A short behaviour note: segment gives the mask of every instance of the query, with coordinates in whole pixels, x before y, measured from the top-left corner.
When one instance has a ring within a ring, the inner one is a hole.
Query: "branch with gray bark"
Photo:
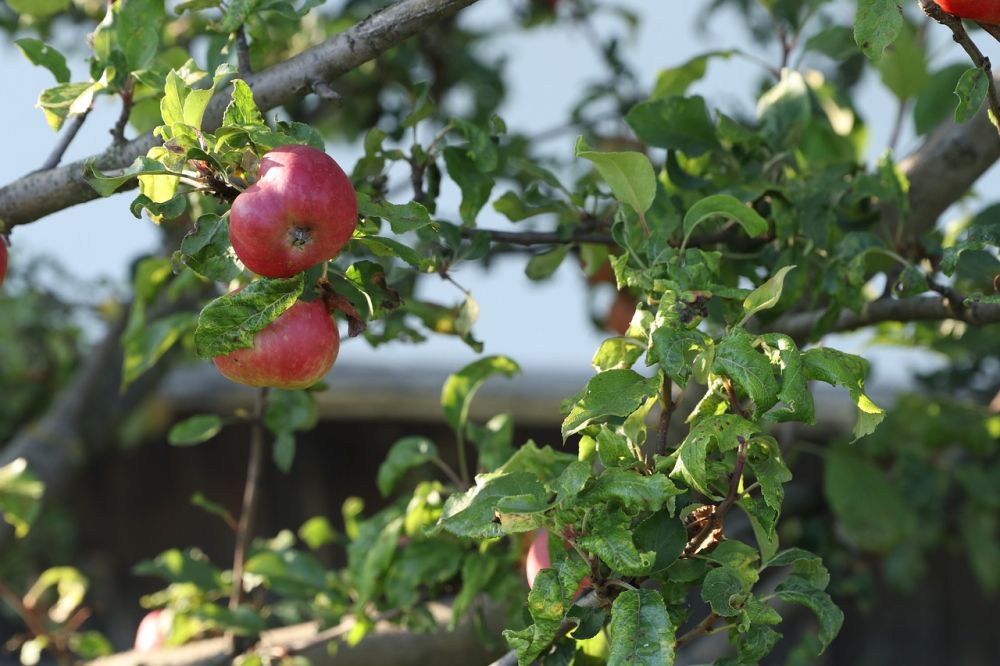
[[[844,310],[828,332],[843,332],[856,330],[884,322],[904,322],[958,320],[977,326],[1000,323],[1000,304],[973,303],[952,303],[946,298],[930,296],[921,296],[904,299],[881,299],[869,303],[859,312]],[[767,325],[768,329],[782,332],[797,340],[808,340],[816,326],[825,315],[825,311],[812,311],[785,315]]]
[[[499,646],[484,646],[475,622],[468,616],[452,632],[447,629],[452,617],[450,602],[431,602],[426,605],[437,625],[437,629],[429,633],[410,632],[387,621],[379,621],[373,630],[357,645],[349,646],[346,640],[355,623],[352,618],[321,632],[314,622],[275,629],[264,633],[251,652],[274,657],[295,656],[304,657],[314,666],[361,666],[371,664],[383,666],[423,666],[427,664],[485,664],[503,651]],[[232,663],[234,657],[233,640],[223,637],[195,641],[176,648],[165,648],[150,652],[124,652],[90,662],[94,666],[201,666]],[[481,630],[491,636],[498,636],[504,624],[504,607],[483,601]]]
[[[456,13],[477,0],[401,0],[369,16],[346,30],[290,59],[254,74],[248,78],[258,105],[263,112],[309,94],[314,88],[340,76],[375,58],[406,39],[423,31],[433,24]],[[85,159],[59,167],[29,174],[0,188],[0,232],[5,232],[18,225],[29,223],[66,208],[98,198],[97,194],[82,178]],[[148,132],[132,141],[113,146],[96,158],[96,168],[108,172],[123,169],[162,141]],[[229,94],[216,94],[206,111],[203,127],[210,132],[219,126]]]

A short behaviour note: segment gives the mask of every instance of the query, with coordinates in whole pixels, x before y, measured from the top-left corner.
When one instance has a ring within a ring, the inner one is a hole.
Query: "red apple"
[[[333,365],[338,355],[340,338],[338,330],[323,301],[318,299],[310,302],[297,302],[269,325],[254,336],[252,348],[241,349],[214,358],[215,365],[224,376],[236,382],[253,386],[292,389],[307,388],[323,378]]]
[[[319,263],[334,258],[351,238],[357,222],[357,206],[355,190],[347,176],[335,161],[323,151],[303,145],[287,145],[270,150],[261,160],[258,180],[236,198],[232,205],[230,221],[230,238],[235,252],[248,269],[260,275],[273,278],[290,277]]]
[[[1000,0],[936,0],[937,4],[946,12],[955,16],[985,23],[1000,24]]]
[[[0,286],[2,286],[6,275],[8,262],[8,253],[5,242],[1,236],[0,238]]]
[[[540,529],[535,532],[525,559],[525,573],[529,588],[533,588],[534,582],[537,575],[541,570],[551,567],[548,544],[550,535],[546,529]],[[590,577],[582,579],[577,591],[578,597],[583,589],[591,585]]]
[[[134,650],[140,652],[151,652],[164,646],[170,634],[172,623],[172,614],[162,609],[156,609],[146,614],[141,621],[137,629],[134,644]]]

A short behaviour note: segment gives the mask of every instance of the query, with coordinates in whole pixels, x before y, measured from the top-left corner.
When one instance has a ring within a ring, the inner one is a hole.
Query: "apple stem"
[[[261,388],[257,394],[251,425],[250,452],[241,510],[237,527],[233,561],[233,578],[229,604],[229,609],[236,609],[242,601],[244,592],[242,582],[246,556],[254,525],[259,497],[259,484],[264,448],[264,435],[263,416],[268,392],[268,388]]]

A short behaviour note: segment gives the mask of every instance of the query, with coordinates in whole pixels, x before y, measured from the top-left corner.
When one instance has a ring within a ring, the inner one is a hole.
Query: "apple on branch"
[[[299,301],[253,337],[253,348],[240,349],[214,358],[214,364],[224,376],[236,382],[258,387],[270,387],[290,390],[307,388],[322,379],[332,367],[338,355],[340,340],[339,332],[323,298],[308,302]]]
[[[319,263],[334,258],[349,241],[357,224],[357,204],[355,191],[348,177],[336,162],[323,151],[304,145],[288,145],[275,148],[264,155],[260,164],[258,180],[235,198],[231,209],[230,224],[230,238],[236,254],[248,269],[260,275],[275,278],[290,277]]]
[[[525,559],[525,574],[529,588],[533,588],[535,579],[540,571],[551,567],[551,561],[549,551],[549,531],[543,528],[535,532]],[[577,591],[577,596],[592,583],[588,576],[581,581]]]
[[[163,647],[169,638],[173,619],[172,614],[169,610],[155,609],[146,614],[142,619],[137,629],[133,649],[138,652],[151,652]]]
[[[989,24],[1000,24],[1000,0],[935,0],[941,9],[947,13],[962,18]]]

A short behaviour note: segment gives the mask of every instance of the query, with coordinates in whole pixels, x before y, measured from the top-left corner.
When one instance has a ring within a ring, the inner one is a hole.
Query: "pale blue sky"
[[[458,272],[456,278],[472,290],[482,310],[475,334],[486,343],[485,353],[508,353],[528,369],[583,368],[604,335],[590,326],[581,276],[573,262],[566,262],[554,279],[539,286],[523,277],[523,258],[496,263],[488,275],[473,267]],[[506,57],[511,91],[502,113],[509,126],[532,133],[558,125],[586,83],[597,75],[599,63],[585,33],[567,23],[522,34],[499,34],[488,47],[490,55]],[[150,222],[134,219],[128,211],[129,193],[62,211],[36,223],[15,229],[13,261],[41,253],[53,255],[83,279],[105,277],[121,281],[132,257],[153,247],[157,236]],[[703,51],[747,46],[748,42],[734,15],[721,14],[705,34],[693,28],[700,3],[671,0],[619,0],[644,17],[634,41],[628,44],[624,55],[638,69],[642,82],[650,87],[660,69],[676,65]],[[34,104],[40,89],[50,84],[48,72],[30,67],[13,46],[0,49],[0,77],[7,99],[0,107],[0,125],[18,129],[8,136],[7,159],[0,163],[0,182],[8,182],[40,165],[57,139]],[[456,368],[476,356],[454,338],[435,337],[430,344],[415,346],[398,344],[374,351],[352,341],[342,353],[342,361],[411,364],[443,363]],[[753,112],[752,93],[761,73],[757,66],[736,58],[711,64],[707,78],[692,88],[726,111]],[[67,160],[79,159],[105,148],[119,108],[109,99],[98,104],[67,154]],[[870,155],[883,152],[896,108],[881,87],[868,82],[861,98],[862,111],[871,127]],[[501,24],[511,5],[505,0],[483,0],[465,12],[466,20],[487,30]],[[454,301],[461,295],[452,286],[430,279],[421,294],[435,300]],[[488,206],[480,220],[482,226],[503,227],[504,220]],[[331,153],[349,168],[357,155],[352,150],[330,147]],[[572,152],[573,135],[549,144],[548,149]],[[443,210],[457,205],[454,189],[445,192]],[[598,31],[621,30],[619,22],[597,23]],[[994,191],[999,179],[994,171],[982,189]],[[912,145],[912,133],[906,132],[900,145],[905,153]],[[983,44],[990,55],[1000,62],[997,45]],[[76,75],[86,71],[81,63],[70,63]],[[777,61],[776,54],[760,53],[769,62]],[[961,55],[955,51],[947,60],[956,61]]]

